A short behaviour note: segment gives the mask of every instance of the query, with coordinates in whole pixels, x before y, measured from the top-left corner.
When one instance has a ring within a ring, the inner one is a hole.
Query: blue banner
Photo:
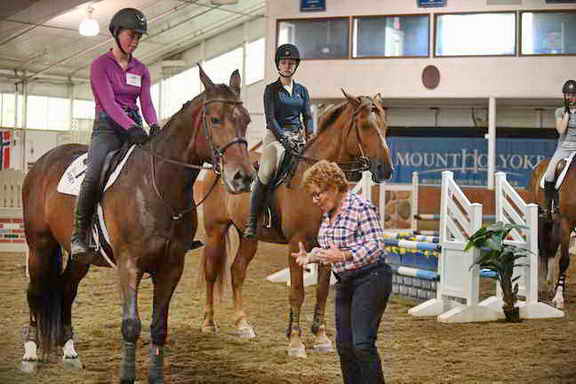
[[[326,0],[301,0],[300,5],[300,11],[303,12],[321,11],[325,11],[326,9]]]
[[[418,0],[418,6],[421,7],[427,7],[425,8],[434,7],[445,7],[446,5],[446,0]]]
[[[389,137],[387,140],[390,147],[395,169],[391,183],[411,183],[412,172],[419,172],[421,184],[441,184],[441,171],[448,170],[453,171],[455,180],[462,185],[487,186],[488,150],[488,141],[482,138],[412,137]],[[519,187],[526,187],[529,181],[532,170],[541,160],[551,157],[557,145],[557,140],[553,139],[496,139],[496,171],[506,172],[508,181],[513,185]]]

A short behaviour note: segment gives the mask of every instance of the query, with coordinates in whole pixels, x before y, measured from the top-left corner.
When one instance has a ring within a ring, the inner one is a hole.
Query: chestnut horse
[[[386,118],[380,95],[373,97],[351,97],[344,92],[348,100],[320,117],[318,133],[306,144],[291,180],[282,184],[274,191],[273,208],[278,217],[278,226],[264,227],[260,217],[258,222],[257,239],[245,239],[242,234],[249,212],[249,195],[234,196],[217,187],[204,203],[203,216],[207,242],[203,255],[207,292],[202,330],[206,332],[216,332],[217,328],[214,316],[214,290],[216,282],[221,282],[221,274],[226,264],[226,240],[229,227],[234,226],[241,237],[236,256],[231,267],[234,308],[234,321],[241,337],[256,337],[244,308],[242,290],[248,266],[255,254],[259,240],[273,243],[288,244],[288,262],[290,269],[291,286],[289,295],[290,311],[287,333],[289,340],[288,352],[290,356],[306,357],[305,347],[301,340],[300,315],[304,297],[303,270],[289,254],[299,250],[299,242],[303,243],[307,250],[318,245],[316,240],[322,214],[301,186],[304,171],[318,160],[325,159],[339,163],[344,170],[352,171],[371,170],[373,181],[380,182],[390,177],[393,170],[388,146],[385,140],[386,130]],[[317,299],[312,327],[315,338],[314,345],[316,350],[332,351],[332,345],[325,332],[325,306],[329,290],[330,267],[319,266],[318,284],[316,294]],[[213,184],[214,176],[210,175],[204,183],[206,189]]]
[[[118,274],[123,310],[122,324],[123,352],[120,374],[120,383],[135,383],[136,345],[141,329],[137,303],[139,284],[144,273],[150,273],[153,284],[153,311],[151,323],[151,341],[148,383],[163,383],[163,349],[167,336],[167,324],[170,300],[183,272],[185,254],[197,228],[196,206],[190,199],[192,186],[204,162],[211,162],[215,171],[221,171],[226,190],[232,194],[248,191],[255,172],[248,158],[245,135],[250,118],[240,99],[240,77],[237,71],[232,74],[229,86],[222,84],[215,85],[199,66],[200,78],[207,90],[184,105],[155,137],[133,151],[118,179],[103,196],[102,205]],[[73,344],[72,319],[72,306],[80,282],[89,270],[89,266],[71,262],[61,271],[61,248],[68,250],[73,223],[74,197],[56,192],[57,185],[67,166],[78,156],[86,152],[88,147],[74,144],[56,147],[40,158],[26,176],[23,186],[23,205],[25,230],[29,251],[29,268],[30,280],[27,291],[30,314],[23,361],[23,370],[34,371],[38,361],[37,348],[39,342],[45,354],[54,346],[63,345],[65,363],[81,366]],[[103,259],[95,263],[104,266]]]
[[[546,279],[551,275],[549,267],[555,256],[560,245],[560,253],[558,269],[558,275],[555,282],[552,294],[552,302],[554,306],[560,309],[564,308],[566,284],[566,274],[570,261],[569,249],[571,233],[576,226],[576,200],[573,192],[576,188],[576,168],[572,163],[567,172],[563,183],[558,192],[559,200],[557,208],[559,214],[554,214],[551,221],[541,216],[539,220],[538,236],[539,240],[539,289],[543,291]],[[540,182],[546,170],[549,160],[544,160],[533,170],[529,184],[529,189],[532,195],[532,202],[542,207],[544,203],[544,191],[540,186]],[[565,165],[565,161],[559,161],[557,175]]]

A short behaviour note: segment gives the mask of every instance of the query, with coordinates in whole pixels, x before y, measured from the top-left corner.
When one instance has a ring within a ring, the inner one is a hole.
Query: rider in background
[[[555,188],[555,173],[558,162],[563,159],[569,157],[572,153],[576,152],[576,80],[567,80],[563,86],[562,90],[564,98],[564,106],[555,110],[556,124],[556,129],[559,134],[558,145],[554,154],[550,160],[544,176],[545,181],[544,186],[545,194],[544,209],[543,214],[549,219],[551,219],[552,213],[552,202],[555,201],[555,209],[557,209],[558,200],[557,195],[557,191]]]
[[[139,97],[143,115],[150,128],[151,137],[159,131],[157,115],[153,105],[150,93],[151,81],[149,71],[145,65],[132,56],[138,45],[142,34],[147,33],[147,20],[141,11],[131,8],[125,8],[117,12],[110,21],[109,30],[115,41],[111,50],[95,59],[91,66],[91,86],[95,101],[96,114],[88,154],[88,166],[76,204],[74,222],[74,231],[71,238],[71,259],[86,264],[92,262],[93,252],[91,252],[87,243],[91,220],[100,197],[99,180],[104,161],[108,153],[119,148],[126,142],[133,144],[142,144],[147,141],[148,135],[142,126],[142,120],[136,102]]]
[[[275,62],[279,75],[278,80],[266,86],[264,94],[264,106],[267,130],[264,140],[264,146],[257,178],[251,197],[251,208],[244,234],[245,238],[255,238],[256,232],[257,219],[263,207],[268,186],[285,152],[300,153],[305,141],[304,134],[309,135],[313,133],[313,123],[310,105],[310,99],[308,91],[304,86],[294,81],[293,77],[300,63],[300,54],[296,46],[292,44],[284,44],[277,48],[275,56]],[[305,123],[302,125],[300,115]]]

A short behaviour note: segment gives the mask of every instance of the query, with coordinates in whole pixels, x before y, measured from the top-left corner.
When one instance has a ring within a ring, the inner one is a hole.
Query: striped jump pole
[[[425,251],[441,251],[441,246],[437,243],[431,243],[414,241],[398,239],[383,239],[386,246],[403,248],[420,250]]]

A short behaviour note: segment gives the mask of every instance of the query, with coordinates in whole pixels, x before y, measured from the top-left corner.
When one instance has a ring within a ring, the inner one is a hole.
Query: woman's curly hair
[[[348,185],[346,177],[344,173],[338,165],[334,162],[330,162],[325,160],[321,160],[305,171],[303,178],[303,188],[309,192],[316,185],[319,189],[324,190],[333,187],[340,192],[346,191],[348,189]]]

